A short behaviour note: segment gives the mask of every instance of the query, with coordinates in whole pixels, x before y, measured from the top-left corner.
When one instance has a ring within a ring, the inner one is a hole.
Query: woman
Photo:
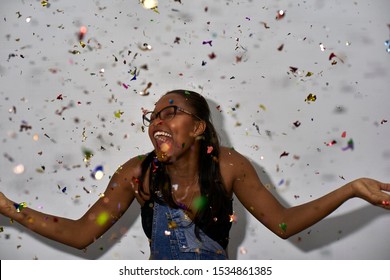
[[[140,203],[143,229],[150,241],[151,259],[227,259],[226,251],[232,219],[232,199],[233,193],[253,216],[278,236],[285,239],[305,229],[324,218],[350,198],[358,197],[383,208],[390,209],[390,185],[366,178],[355,180],[320,198],[296,207],[284,208],[263,185],[250,162],[235,150],[220,146],[217,134],[211,122],[210,110],[205,99],[197,93],[184,90],[174,90],[165,94],[156,104],[153,112],[144,112],[143,119],[154,147],[153,151],[147,155],[134,157],[119,168],[112,177],[104,194],[79,220],[73,220],[49,215],[25,207],[10,200],[0,193],[0,213],[44,236],[76,248],[83,249],[93,242],[111,227],[124,213],[135,199]]]

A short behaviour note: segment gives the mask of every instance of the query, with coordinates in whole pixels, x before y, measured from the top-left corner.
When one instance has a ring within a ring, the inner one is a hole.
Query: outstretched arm
[[[10,200],[0,193],[0,213],[19,223],[37,233],[48,238],[79,249],[83,249],[93,242],[111,227],[123,214],[128,208],[135,197],[132,182],[133,178],[138,176],[140,159],[136,158],[130,160],[118,169],[112,177],[104,194],[80,219],[74,220],[47,214],[28,208],[19,207],[19,211],[15,202]]]
[[[234,167],[235,177],[233,185],[233,191],[242,204],[261,222],[268,228],[280,237],[285,239],[307,228],[321,220],[327,216],[348,200],[355,197],[363,199],[374,205],[382,207],[386,209],[390,209],[390,195],[386,192],[390,192],[390,184],[382,183],[372,179],[364,178],[353,181],[319,198],[304,204],[288,208],[284,207],[264,186],[260,181],[255,170],[248,160],[238,153],[233,152],[231,158]]]

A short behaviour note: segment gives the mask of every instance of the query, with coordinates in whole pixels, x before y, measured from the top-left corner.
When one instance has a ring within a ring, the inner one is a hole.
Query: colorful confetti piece
[[[287,224],[283,222],[284,223],[279,224],[279,228],[285,233],[287,230]]]
[[[103,212],[99,214],[96,219],[96,223],[101,226],[102,226],[107,223],[107,222],[109,219],[109,214],[107,212]]]

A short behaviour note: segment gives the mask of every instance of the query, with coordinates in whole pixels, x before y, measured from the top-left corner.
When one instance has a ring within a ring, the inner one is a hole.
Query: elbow
[[[294,233],[292,233],[286,230],[287,231],[283,231],[279,229],[279,230],[274,231],[275,234],[280,238],[286,240],[290,238],[290,237],[294,235]]]
[[[289,235],[285,233],[281,234],[280,233],[276,235],[278,236],[278,237],[284,240],[288,240],[286,239],[290,238],[290,235]]]
[[[80,250],[84,250],[95,241],[81,240],[83,239],[79,240],[71,244],[67,244],[70,246],[76,249]]]

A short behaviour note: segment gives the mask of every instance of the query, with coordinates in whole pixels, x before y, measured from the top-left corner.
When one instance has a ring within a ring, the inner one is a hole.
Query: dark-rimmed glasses
[[[158,118],[161,120],[166,121],[173,119],[176,115],[178,110],[179,111],[185,113],[198,119],[201,120],[199,117],[192,113],[182,108],[175,105],[171,105],[164,108],[160,110],[160,111],[156,113],[151,111],[144,113],[142,117],[144,126],[149,127],[153,122],[155,120]]]

